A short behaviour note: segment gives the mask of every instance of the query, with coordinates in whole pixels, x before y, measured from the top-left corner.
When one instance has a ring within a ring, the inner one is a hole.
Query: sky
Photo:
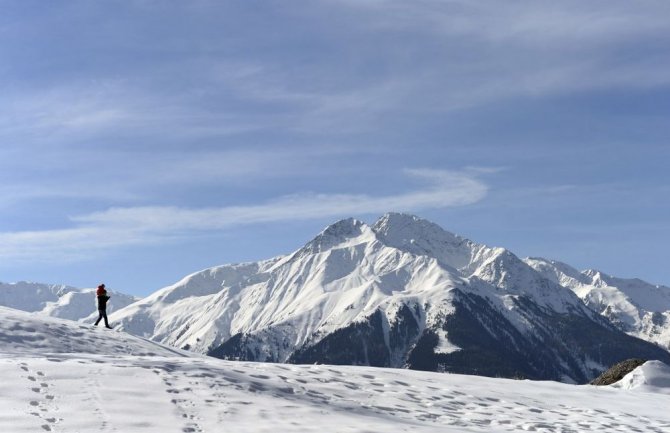
[[[458,1],[432,0],[188,1],[0,1],[0,282],[31,281],[90,288],[104,281],[110,289],[143,296],[199,270],[216,265],[265,259],[295,251],[336,220],[352,216],[370,223],[389,211],[410,212],[477,242],[507,248],[522,257],[540,256],[565,262],[579,269],[594,268],[619,277],[634,277],[669,286],[670,198],[670,1]]]

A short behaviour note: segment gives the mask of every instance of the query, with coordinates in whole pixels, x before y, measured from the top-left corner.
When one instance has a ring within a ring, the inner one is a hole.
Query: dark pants
[[[107,317],[106,310],[104,309],[100,309],[99,312],[99,318],[96,320],[95,325],[97,326],[100,321],[100,320],[104,318],[105,326],[108,327],[109,327],[108,319]]]

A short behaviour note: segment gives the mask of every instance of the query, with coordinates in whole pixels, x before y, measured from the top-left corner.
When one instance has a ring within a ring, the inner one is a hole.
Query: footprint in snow
[[[39,387],[32,386],[30,390],[35,393],[44,396],[44,400],[31,400],[28,405],[32,408],[38,408],[40,412],[31,411],[27,412],[31,415],[41,418],[46,423],[41,425],[42,430],[47,431],[54,431],[54,426],[60,419],[53,416],[49,416],[49,413],[55,410],[51,404],[54,399],[54,396],[46,393],[50,386],[47,382],[45,373],[40,371],[35,372],[33,375],[29,367],[26,363],[22,363],[18,366],[25,372],[30,373],[26,378],[31,382],[37,382],[36,376],[45,381],[39,383]]]
[[[190,412],[188,408],[197,407],[194,402],[184,398],[180,399],[172,398],[170,401],[177,409],[181,415],[181,418],[190,420],[191,421],[184,426],[181,431],[184,433],[199,433],[203,432],[200,426],[195,422],[196,416]],[[160,377],[163,383],[167,386],[166,393],[171,394],[178,394],[183,395],[180,390],[175,388],[175,384],[178,380],[178,378],[174,377],[165,376],[163,371],[157,369],[152,370],[156,375]],[[171,364],[172,369],[168,367],[165,371],[170,372],[177,367]],[[184,391],[190,391],[192,388],[184,388]]]

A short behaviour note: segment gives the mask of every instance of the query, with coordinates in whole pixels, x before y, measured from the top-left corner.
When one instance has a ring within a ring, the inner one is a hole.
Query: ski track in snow
[[[203,358],[142,357],[58,354],[42,358],[0,357],[0,370],[10,387],[3,385],[0,395],[0,432],[130,432],[143,431],[195,433],[228,431],[243,432],[274,432],[278,431],[321,432],[437,431],[638,432],[670,432],[670,417],[664,409],[670,404],[670,396],[547,382],[520,381],[364,367],[307,366],[229,362]]]

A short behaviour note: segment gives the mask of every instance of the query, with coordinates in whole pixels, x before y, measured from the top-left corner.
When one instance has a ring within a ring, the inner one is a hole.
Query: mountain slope
[[[625,279],[613,277],[602,272],[594,270],[588,270],[581,272],[563,263],[540,258],[528,258],[525,262],[548,278],[570,289],[580,297],[587,306],[605,317],[618,328],[630,335],[650,341],[670,350],[670,287],[652,285],[639,279]]]
[[[28,282],[0,283],[0,306],[7,307],[48,316],[72,320],[80,320],[85,319],[90,320],[93,316],[97,317],[95,289],[83,289],[62,285],[54,285]],[[120,293],[110,291],[111,298],[108,304],[108,312],[121,309],[138,300],[138,298]]]
[[[421,369],[499,376],[585,382],[616,361],[634,356],[670,361],[670,355],[655,346],[623,334],[585,305],[574,293],[542,275],[507,250],[479,245],[443,230],[436,225],[410,215],[388,214],[371,226],[350,218],[333,224],[293,254],[261,262],[222,266],[195,273],[114,314],[111,319],[129,332],[183,348],[228,359],[304,363],[356,364]]]

